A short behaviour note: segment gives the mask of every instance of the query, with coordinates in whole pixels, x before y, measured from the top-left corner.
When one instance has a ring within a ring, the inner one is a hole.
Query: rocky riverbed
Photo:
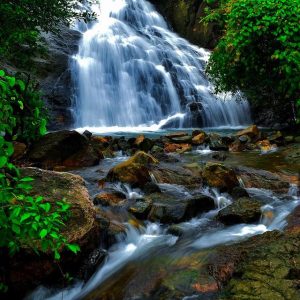
[[[254,125],[238,132],[222,134],[199,130],[184,132],[175,131],[161,136],[136,135],[126,136],[98,136],[89,132],[63,131],[49,133],[33,145],[15,144],[15,161],[24,168],[22,172],[35,178],[33,193],[40,193],[48,199],[65,198],[72,206],[72,215],[65,229],[65,234],[69,241],[78,243],[82,249],[78,256],[63,253],[59,266],[53,263],[50,254],[36,259],[28,249],[5,265],[6,283],[16,288],[11,290],[14,297],[20,298],[39,285],[43,285],[32,294],[28,299],[45,299],[51,295],[58,297],[64,291],[64,299],[246,299],[299,299],[299,211],[298,207],[299,199],[300,136],[279,132],[262,131]],[[72,274],[74,281],[67,282],[62,274]],[[70,288],[63,290],[67,284]]]

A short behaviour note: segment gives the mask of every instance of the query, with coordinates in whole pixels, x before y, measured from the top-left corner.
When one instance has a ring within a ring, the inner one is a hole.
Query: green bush
[[[300,102],[300,26],[299,22],[300,8],[300,0],[227,0],[222,2],[219,6],[211,11],[204,21],[218,21],[224,24],[224,34],[210,58],[207,68],[207,72],[214,84],[217,92],[224,91],[236,92],[240,90],[252,103],[271,108],[279,113],[288,108],[291,116],[295,118],[294,109]],[[217,2],[211,0],[208,2]]]
[[[47,116],[43,101],[41,98],[40,94],[30,82],[26,84],[21,80],[11,76],[6,75],[4,71],[0,70],[0,118],[2,125],[6,127],[2,130],[12,139],[18,138],[19,141],[29,142],[46,133]]]
[[[61,232],[69,215],[70,206],[63,201],[57,201],[52,204],[44,200],[43,197],[32,197],[29,192],[32,188],[31,184],[33,179],[28,177],[22,178],[18,169],[11,161],[11,157],[14,151],[12,140],[21,137],[23,140],[30,141],[46,132],[46,120],[40,115],[41,101],[37,93],[31,90],[30,85],[26,85],[23,81],[11,76],[5,75],[4,71],[0,71],[0,248],[8,248],[11,255],[15,254],[22,247],[30,247],[36,252],[53,252],[56,260],[60,258],[60,250],[65,246],[71,251],[75,253],[79,252],[79,247],[73,244],[69,244]]]

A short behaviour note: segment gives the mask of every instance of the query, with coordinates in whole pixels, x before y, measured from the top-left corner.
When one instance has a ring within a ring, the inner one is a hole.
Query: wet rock
[[[183,199],[177,199],[173,196],[166,195],[160,194],[152,194],[147,197],[147,199],[151,199],[152,203],[152,206],[148,216],[149,221],[157,221],[168,224],[173,223],[179,223],[183,221],[187,220],[197,215],[201,212],[208,211],[214,208],[215,206],[214,200],[208,196],[202,195],[193,198]]]
[[[228,151],[229,149],[229,140],[228,140],[225,138],[220,136],[220,135],[213,133],[209,135],[209,148],[214,151]]]
[[[292,143],[295,141],[295,137],[290,135],[291,136],[285,136],[285,138],[284,138],[286,143],[289,143],[287,144]]]
[[[234,200],[236,200],[240,198],[247,197],[249,197],[249,195],[247,191],[247,190],[239,186],[236,187],[235,186],[230,194]]]
[[[195,176],[192,171],[186,169],[181,167],[175,166],[173,169],[164,167],[156,166],[151,170],[153,175],[158,183],[163,183],[174,184],[192,187],[197,186],[198,188],[202,181],[200,176]]]
[[[64,165],[64,162],[67,161],[69,167],[73,166],[71,162],[73,158],[73,165],[83,167],[91,166],[97,164],[99,160],[93,153],[93,150],[89,146],[87,138],[75,131],[62,130],[64,131],[53,132],[41,137],[38,141],[33,144],[28,153],[28,159],[36,165],[42,167],[46,169],[51,169],[56,166]],[[79,161],[75,161],[77,158]],[[92,156],[91,158],[88,156]]]
[[[175,133],[171,133],[164,136],[169,139],[184,137],[188,136],[188,133],[184,132],[173,132]]]
[[[256,145],[261,151],[268,151],[272,150],[272,146],[269,140],[264,140],[257,142]]]
[[[147,152],[151,151],[151,150],[154,145],[154,141],[148,138],[144,138],[146,137],[143,135],[141,135],[137,137],[134,143],[134,144],[138,149],[142,151]]]
[[[79,273],[79,277],[83,279],[86,282],[104,262],[108,254],[108,252],[104,249],[95,249],[90,253],[88,257],[84,262]]]
[[[231,191],[234,187],[239,186],[239,183],[236,175],[234,171],[231,169],[221,164],[215,163],[207,163],[204,169],[202,174],[204,182],[208,185],[212,187],[218,188],[222,191]]]
[[[27,148],[26,144],[19,142],[15,141],[13,142],[14,152],[12,156],[13,161],[14,160],[18,160],[22,158],[26,153]]]
[[[268,135],[268,140],[272,143],[274,143],[278,145],[283,145],[284,143],[284,137],[281,131],[277,131],[273,133],[269,136]]]
[[[238,139],[236,139],[231,145],[230,143],[229,150],[231,152],[240,152],[244,150],[246,146]]]
[[[193,136],[192,140],[192,144],[195,145],[200,145],[204,143],[206,138],[206,134],[204,132],[200,132],[200,133],[194,136]]]
[[[151,182],[151,177],[149,171],[151,165],[159,163],[153,156],[140,151],[126,161],[119,164],[112,168],[108,173],[106,180],[112,182],[118,181],[131,184],[133,186],[143,187],[147,182]]]
[[[300,206],[297,206],[288,218],[287,220],[288,224],[286,228],[286,231],[289,233],[296,234],[300,235]]]
[[[173,153],[171,152],[181,153],[179,154],[189,151],[191,151],[192,148],[190,144],[180,144],[170,143],[166,143],[164,147],[164,151],[167,153]]]
[[[236,173],[241,179],[246,189],[247,188],[257,188],[271,190],[278,193],[283,194],[288,192],[290,186],[289,182],[285,181],[283,178],[276,174],[267,171],[261,170],[245,167],[239,167],[235,169]]]
[[[68,168],[74,168],[87,167],[94,166],[98,164],[100,160],[104,158],[102,152],[96,153],[91,145],[87,145],[85,148],[78,152],[74,154],[65,160],[63,161],[62,165]]]
[[[247,135],[243,135],[239,137],[239,141],[243,144],[245,144],[251,141],[251,138]]]
[[[109,206],[118,206],[124,204],[124,199],[125,201],[126,197],[124,194],[118,193],[102,193],[97,195],[96,195],[93,201],[93,203],[96,205]]]
[[[225,161],[227,157],[228,156],[224,153],[216,153],[212,155],[212,158],[219,161]]]
[[[149,182],[147,183],[146,183],[143,189],[143,191],[146,193],[144,194],[160,193],[161,191],[160,187],[155,183],[153,182]]]
[[[187,136],[179,137],[177,137],[171,138],[172,143],[179,144],[188,144],[192,142],[192,137],[188,135]]]
[[[87,130],[86,129],[83,133],[83,134],[86,138],[90,140],[93,134],[89,131]]]
[[[132,214],[138,219],[143,220],[147,219],[147,217],[151,209],[152,205],[152,200],[148,199],[138,199],[135,204],[131,205],[128,210],[131,214]]]
[[[236,135],[239,137],[245,135],[249,136],[252,139],[256,138],[259,134],[259,130],[257,126],[255,125],[251,125],[251,126],[243,130],[239,131]]]
[[[221,222],[227,225],[230,225],[242,223],[251,223],[256,222],[260,219],[261,213],[261,202],[257,200],[249,198],[244,197],[239,199],[220,211],[217,217]]]
[[[258,147],[253,143],[247,143],[246,145],[246,149],[252,151],[256,149]]]

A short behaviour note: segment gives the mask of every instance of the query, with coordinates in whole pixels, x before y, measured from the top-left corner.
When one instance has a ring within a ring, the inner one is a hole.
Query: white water
[[[35,292],[26,299],[31,300],[72,300],[81,299],[103,283],[103,282],[119,272],[127,264],[143,257],[150,257],[155,254],[155,249],[159,249],[165,247],[173,248],[177,247],[181,251],[190,251],[191,248],[195,250],[203,249],[225,244],[230,244],[245,240],[250,237],[274,230],[283,230],[287,224],[286,219],[289,214],[300,204],[300,198],[297,196],[299,191],[296,186],[292,185],[288,196],[292,199],[283,201],[270,191],[255,189],[248,189],[248,192],[253,195],[260,196],[270,204],[262,205],[262,218],[258,224],[239,224],[223,228],[212,228],[206,225],[211,224],[219,211],[231,203],[231,198],[226,194],[221,194],[215,189],[208,189],[202,190],[203,193],[214,198],[216,209],[188,221],[180,224],[181,228],[186,232],[197,232],[196,239],[183,244],[177,243],[178,238],[167,233],[166,228],[154,223],[148,223],[145,228],[137,229],[128,224],[128,228],[126,238],[122,240],[111,248],[107,259],[103,266],[99,268],[92,278],[85,284],[79,282],[75,285],[66,289],[58,291],[50,290],[43,287],[38,288]],[[185,194],[185,190],[175,184],[173,193],[177,194],[179,192]],[[160,185],[169,192],[171,191],[171,185]],[[116,189],[123,189],[123,186]],[[269,212],[273,214],[266,214]]]
[[[84,32],[78,53],[74,58],[74,76],[77,93],[75,109],[77,120],[77,127],[96,128],[108,128],[110,132],[120,127],[143,130],[149,127],[156,130],[164,126],[178,127],[207,126],[235,126],[244,125],[251,122],[249,109],[247,101],[237,102],[229,95],[223,100],[224,96],[216,97],[211,92],[212,88],[204,75],[204,67],[210,52],[192,45],[169,30],[166,23],[149,2],[142,0],[101,0],[100,4],[92,8],[100,14],[96,23],[90,28]],[[193,102],[197,102],[202,110],[201,114],[203,121],[199,125],[199,120],[191,115],[187,105]]]

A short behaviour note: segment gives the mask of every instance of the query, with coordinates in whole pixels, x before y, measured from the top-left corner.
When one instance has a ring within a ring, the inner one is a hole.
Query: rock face
[[[38,71],[37,76],[46,104],[52,117],[49,126],[52,129],[59,129],[67,127],[73,123],[73,116],[71,111],[73,90],[74,92],[70,66],[71,56],[77,52],[79,42],[82,34],[63,25],[60,25],[60,31],[58,35],[48,34],[43,34],[48,48],[48,53],[45,57],[39,58],[35,58],[33,62]]]
[[[176,32],[193,43],[201,46],[207,48],[214,48],[218,39],[219,35],[217,27],[214,25],[210,25],[207,27],[202,23],[200,23],[201,18],[205,16],[205,9],[208,5],[202,0],[177,0],[173,1],[169,0],[164,1],[154,0],[150,0],[158,9],[161,13],[168,21]]]
[[[207,184],[212,187],[218,188],[222,191],[231,191],[234,187],[239,186],[239,183],[235,173],[232,169],[228,168],[221,164],[215,163],[208,163],[205,167],[202,174],[204,182]]]
[[[258,221],[261,215],[261,211],[260,209],[261,205],[260,201],[254,199],[246,198],[241,198],[239,199],[220,211],[218,215],[218,219],[223,223],[227,225],[237,224],[242,223],[252,223]]]
[[[35,179],[31,193],[33,195],[41,195],[46,200],[53,204],[55,201],[64,199],[67,203],[71,204],[70,212],[71,216],[63,230],[63,233],[69,242],[78,244],[81,248],[81,252],[77,255],[73,255],[69,252],[62,251],[60,264],[64,269],[64,271],[73,269],[80,266],[81,261],[86,257],[86,254],[95,249],[98,245],[100,230],[95,218],[96,212],[94,207],[89,197],[88,191],[84,185],[84,180],[79,176],[67,173],[60,173],[32,168],[26,168],[21,170],[22,176],[29,176]],[[38,256],[29,249],[22,249],[21,252],[12,258],[9,258],[4,267],[7,265],[6,274],[5,273],[6,282],[9,287],[10,299],[21,299],[25,292],[29,289],[33,288],[40,284],[45,280],[57,280],[61,277],[58,265],[53,263],[52,254]]]
[[[61,131],[50,133],[42,137],[36,142],[32,146],[28,153],[28,159],[36,165],[48,169],[52,169],[56,166],[77,167],[82,167],[93,166],[99,162],[99,155],[95,152],[93,148],[89,143],[86,137],[75,131],[62,130],[64,131]]]
[[[157,164],[158,162],[154,157],[141,151],[140,151],[126,161],[119,164],[110,170],[106,178],[106,180],[111,182],[118,181],[131,184],[133,186],[143,187],[146,183],[151,182],[151,177],[149,171],[149,166],[152,164]]]
[[[288,192],[290,185],[289,183],[278,175],[267,171],[261,170],[245,167],[239,167],[234,169],[243,182],[244,186],[247,188],[259,188],[264,189],[271,190],[277,193],[283,194]]]

